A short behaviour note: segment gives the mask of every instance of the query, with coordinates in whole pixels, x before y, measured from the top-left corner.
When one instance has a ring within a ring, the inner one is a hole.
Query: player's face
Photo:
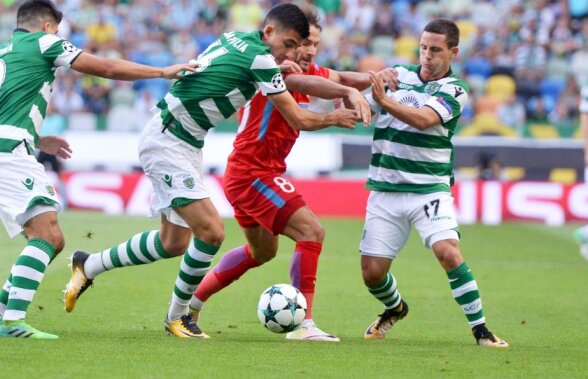
[[[446,41],[446,36],[442,34],[431,33],[424,31],[420,40],[420,52],[421,76],[425,81],[429,81],[439,79],[447,73],[450,67],[451,61],[457,54],[458,50],[458,47],[448,48]]]
[[[310,27],[310,34],[308,38],[303,41],[301,46],[297,48],[296,52],[297,54],[296,61],[302,69],[304,71],[308,71],[311,63],[317,52],[317,48],[320,41],[320,30],[316,26],[312,25]]]
[[[289,28],[282,28],[280,31],[270,24],[263,29],[264,41],[270,48],[271,53],[274,57],[278,64],[287,59],[294,60],[296,56],[296,49],[301,45],[302,41],[300,34],[293,29]]]

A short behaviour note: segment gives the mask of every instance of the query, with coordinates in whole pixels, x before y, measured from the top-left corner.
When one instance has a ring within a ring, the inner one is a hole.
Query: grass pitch
[[[499,226],[462,226],[462,249],[479,285],[489,328],[512,345],[508,350],[476,347],[463,314],[451,296],[446,277],[430,251],[424,249],[415,233],[393,268],[402,295],[410,305],[410,312],[406,319],[398,323],[384,341],[364,341],[363,332],[383,308],[362,285],[357,248],[362,230],[362,220],[323,220],[327,235],[319,269],[314,315],[319,327],[342,338],[339,344],[289,341],[264,329],[256,317],[256,303],[261,292],[271,284],[289,281],[288,270],[293,243],[283,237],[280,252],[275,260],[246,274],[243,278],[209,300],[201,316],[201,327],[213,337],[208,341],[176,339],[165,335],[163,324],[180,259],[161,261],[150,265],[120,269],[103,274],[81,298],[75,311],[69,315],[63,310],[62,291],[70,276],[66,259],[75,248],[93,252],[118,244],[138,232],[158,227],[157,221],[134,217],[110,217],[95,213],[71,212],[62,215],[61,222],[67,241],[66,249],[51,265],[28,314],[28,321],[37,328],[61,336],[57,341],[0,339],[0,378],[149,378],[206,377],[318,378],[511,377],[586,377],[587,368],[588,263],[580,257],[571,236],[574,226],[550,228],[534,224],[510,224]],[[10,241],[3,232],[0,238],[0,277],[3,282],[14,260],[24,245],[22,237]],[[234,220],[226,220],[226,240],[220,254],[245,241]]]

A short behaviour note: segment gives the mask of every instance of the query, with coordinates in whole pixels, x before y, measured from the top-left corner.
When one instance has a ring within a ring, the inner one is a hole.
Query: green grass
[[[462,226],[462,250],[479,284],[489,327],[512,345],[510,349],[490,349],[476,346],[461,310],[451,297],[446,277],[430,251],[424,249],[415,233],[393,268],[402,295],[410,305],[410,315],[395,327],[384,341],[365,341],[362,337],[364,330],[381,310],[381,305],[369,295],[362,283],[357,248],[362,228],[362,220],[323,220],[327,236],[319,270],[314,312],[318,325],[342,338],[340,344],[292,342],[266,330],[260,325],[255,312],[258,296],[268,285],[288,281],[288,268],[293,243],[283,238],[278,257],[272,262],[247,274],[232,286],[210,299],[202,315],[201,327],[213,337],[208,341],[171,338],[164,335],[163,322],[180,260],[170,260],[150,265],[121,269],[103,274],[81,299],[74,313],[68,314],[63,310],[61,291],[70,277],[65,258],[75,249],[97,251],[125,240],[134,233],[157,227],[157,222],[143,218],[111,217],[93,213],[65,213],[60,220],[67,237],[66,251],[53,262],[29,311],[28,320],[34,327],[61,336],[58,341],[41,341],[1,339],[0,344],[0,378],[70,378],[122,378],[214,377],[313,378],[447,377],[451,378],[490,377],[585,377],[588,367],[586,362],[588,295],[588,264],[579,255],[570,234],[574,227],[550,228],[534,224],[511,224],[499,226]],[[22,237],[9,241],[4,233],[0,240],[0,276],[3,280],[24,244]],[[234,220],[226,220],[226,239],[223,251],[245,242]],[[94,233],[92,240],[84,237],[89,230]]]

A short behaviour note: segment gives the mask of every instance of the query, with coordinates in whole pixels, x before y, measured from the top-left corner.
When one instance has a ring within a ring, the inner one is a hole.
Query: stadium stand
[[[417,63],[419,32],[427,21],[435,17],[448,17],[456,20],[461,30],[460,53],[453,68],[469,82],[471,89],[470,107],[464,111],[461,135],[475,136],[487,132],[525,138],[577,138],[579,83],[588,82],[588,70],[585,63],[588,52],[588,19],[573,2],[562,0],[545,0],[542,7],[536,6],[537,1],[475,1],[357,0],[315,0],[315,4],[321,10],[324,27],[323,40],[316,61],[320,64],[342,70],[368,69],[382,63],[386,65]],[[65,11],[66,17],[60,27],[60,33],[80,47],[105,56],[122,57],[146,64],[164,65],[174,62],[183,62],[199,53],[223,31],[233,29],[246,30],[255,29],[269,8],[281,1],[275,0],[211,0],[189,1],[151,0],[56,0],[57,4]],[[139,81],[129,88],[127,83],[95,81],[61,70],[53,96],[57,111],[69,119],[68,126],[71,130],[139,131],[138,120],[144,121],[146,92],[153,103],[168,90],[169,81]],[[0,39],[5,41],[13,30],[17,1],[0,0]],[[484,116],[482,129],[478,109],[485,94],[497,99],[490,111],[495,117]],[[141,117],[134,118],[125,126],[124,117],[137,110],[137,103],[141,110]],[[236,121],[230,120],[221,130],[236,132]],[[367,134],[361,127],[356,134]]]

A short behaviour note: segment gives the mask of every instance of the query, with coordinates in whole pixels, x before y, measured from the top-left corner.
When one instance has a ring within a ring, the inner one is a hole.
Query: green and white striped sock
[[[478,290],[477,284],[471,271],[465,261],[460,266],[447,273],[451,289],[452,294],[455,299],[462,309],[467,318],[469,325],[473,327],[480,324],[485,323],[485,319],[482,307],[481,299]]]
[[[9,273],[8,277],[1,290],[0,291],[0,320],[2,319],[5,312],[8,300],[9,292],[12,284],[12,275],[13,274]]]
[[[380,301],[384,304],[386,309],[392,309],[396,307],[400,304],[401,300],[401,296],[397,288],[397,282],[394,276],[390,273],[388,273],[382,282],[373,287],[367,286],[370,293]]]
[[[188,313],[188,305],[194,292],[210,268],[211,262],[221,246],[212,245],[194,238],[183,258],[178,276],[176,280],[168,315],[168,320],[173,321]]]
[[[90,255],[84,265],[84,269],[86,276],[90,279],[106,271],[121,267],[148,264],[158,260],[172,258],[170,254],[166,252],[159,237],[159,231],[155,230],[137,234],[125,242],[111,248],[95,254]]]
[[[25,319],[27,309],[32,301],[40,283],[43,279],[45,270],[55,254],[54,248],[44,239],[36,238],[29,241],[27,245],[17,259],[11,271],[11,287],[9,291],[7,304],[3,317],[3,322],[21,320]]]

